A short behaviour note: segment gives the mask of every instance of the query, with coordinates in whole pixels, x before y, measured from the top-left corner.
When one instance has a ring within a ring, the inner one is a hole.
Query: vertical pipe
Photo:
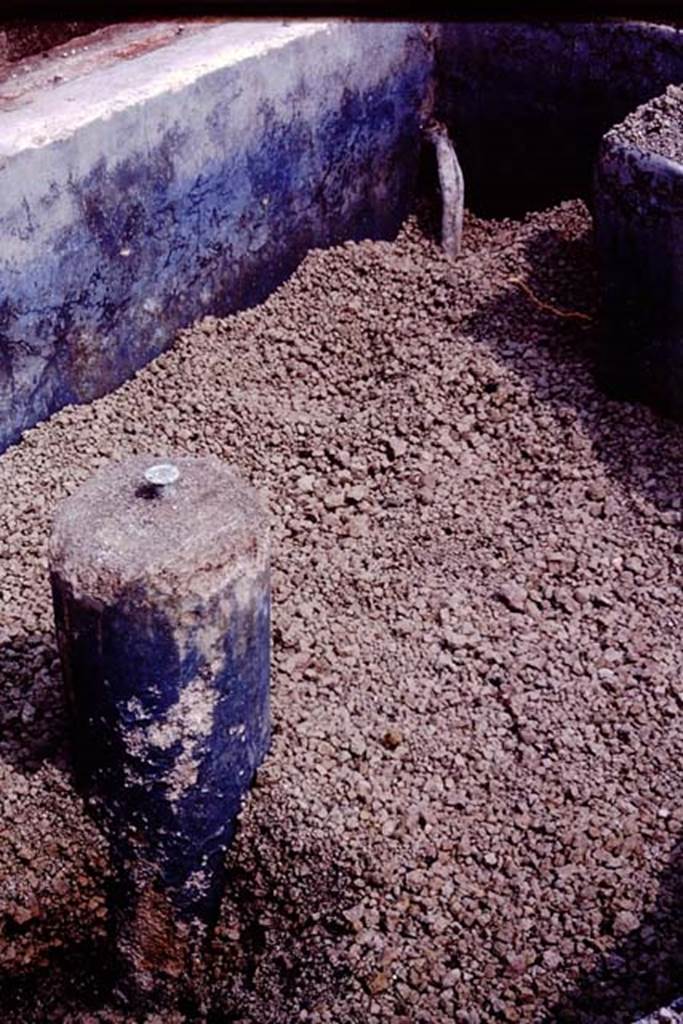
[[[435,147],[437,166],[442,203],[441,243],[444,251],[449,258],[454,259],[460,255],[461,250],[464,213],[464,177],[454,148],[444,124],[433,120],[426,128],[426,137]]]
[[[57,635],[73,730],[73,750],[77,781],[110,842],[116,877],[111,910],[122,971],[122,988],[137,1005],[174,989],[195,971],[218,911],[224,884],[223,855],[234,834],[241,801],[268,747],[270,630],[269,543],[267,520],[251,488],[218,459],[181,457],[155,467],[152,459],[140,457],[107,465],[58,508],[51,537],[50,566]]]

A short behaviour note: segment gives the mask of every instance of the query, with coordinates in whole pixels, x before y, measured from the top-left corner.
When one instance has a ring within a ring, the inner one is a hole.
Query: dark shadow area
[[[84,941],[82,945],[53,953],[46,964],[37,969],[20,974],[0,974],[0,999],[5,1021],[23,1021],[32,1024],[54,1024],[71,1019],[70,1013],[78,1014],[77,1020],[81,1020],[80,1014],[100,1008],[110,1000],[114,979],[112,970],[113,960],[112,951],[105,942]]]
[[[680,462],[683,449],[683,430],[680,424],[662,417],[644,405],[619,400],[621,396],[609,384],[613,368],[606,363],[605,335],[601,319],[592,231],[577,238],[568,238],[560,228],[547,230],[530,238],[523,247],[527,266],[510,275],[510,288],[463,320],[461,329],[496,353],[501,360],[530,382],[536,396],[563,424],[572,419],[592,440],[593,448],[611,477],[648,499],[663,515],[675,515],[673,503],[680,497]],[[539,350],[530,356],[532,346]],[[579,313],[580,317],[561,315]]]
[[[627,934],[603,960],[598,969],[580,980],[576,988],[557,1005],[550,1018],[560,1024],[631,1024],[641,1017],[671,1003],[683,994],[683,841],[679,840],[661,880],[656,904],[636,929]]]
[[[8,17],[3,11],[3,18],[0,22],[0,74],[5,67],[29,57],[43,53],[49,49],[65,44],[105,26],[108,22],[100,19],[96,20],[91,19],[69,20],[64,19],[50,20],[39,17],[32,18],[12,17]]]
[[[316,1011],[314,1007],[342,999],[357,972],[346,956],[355,930],[344,915],[361,897],[356,874],[350,868],[346,851],[332,838],[320,834],[302,841],[300,813],[281,805],[283,790],[277,786],[270,795],[262,794],[259,799],[259,824],[247,823],[248,837],[239,837],[227,860],[227,887],[212,952],[212,974],[208,1021],[214,1024],[259,1020],[260,1024],[279,1024],[283,1021],[298,1019],[302,1011]],[[357,1017],[350,1011],[349,1024],[356,1024]],[[315,865],[308,873],[301,866]],[[266,777],[264,788],[270,785]]]
[[[180,987],[178,1002],[170,998],[155,1008],[159,1021],[179,1010],[185,1021],[203,1020],[213,1024],[225,1024],[258,1020],[262,1024],[278,1024],[296,1018],[302,1010],[312,1010],[318,1002],[339,997],[355,975],[343,948],[355,931],[343,915],[361,896],[345,862],[345,852],[325,838],[304,848],[298,845],[297,821],[287,822],[288,811],[265,805],[262,813],[278,818],[279,828],[269,837],[266,828],[258,831],[269,838],[264,842],[238,837],[227,859],[227,884],[220,920],[204,962],[205,980],[199,991],[203,1008]],[[115,949],[104,940],[52,951],[40,967],[11,975],[0,972],[0,1002],[5,1020],[38,1024],[82,1024],[87,1019],[121,1024],[148,1018],[125,1007],[116,997]],[[299,862],[316,865],[303,888]],[[292,871],[283,885],[283,864]],[[353,1014],[347,1024],[362,1024]]]
[[[590,203],[593,167],[602,135],[640,104],[663,92],[668,84],[683,80],[683,40],[673,27],[639,21],[597,20],[500,21],[446,23],[438,50],[439,100],[437,116],[449,126],[469,190],[468,206],[481,217],[521,216],[526,210],[542,210],[566,198],[580,196]]]
[[[423,142],[419,158],[414,201],[410,213],[415,216],[420,232],[431,242],[440,246],[442,231],[442,200],[435,149],[432,143]],[[505,245],[504,236],[498,226],[500,221],[479,218],[472,210],[469,203],[469,192],[466,184],[465,195],[462,244],[462,256],[467,255],[491,245],[491,233],[498,235],[496,246]],[[507,221],[509,237],[513,237],[521,221],[510,217]]]
[[[66,707],[55,639],[51,633],[38,633],[31,636],[17,636],[0,645],[0,757],[20,771],[33,773],[47,760],[65,771],[69,768]]]

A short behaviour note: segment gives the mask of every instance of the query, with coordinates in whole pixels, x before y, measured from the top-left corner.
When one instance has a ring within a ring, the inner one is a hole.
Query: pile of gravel
[[[400,1024],[506,1021],[624,1022],[671,1001],[680,941],[681,885],[676,843],[683,823],[683,731],[680,720],[680,428],[642,407],[608,401],[593,384],[592,361],[598,341],[590,220],[583,204],[571,202],[518,223],[466,221],[465,254],[452,267],[412,217],[395,242],[350,243],[308,256],[292,278],[259,307],[222,320],[207,318],[181,334],[177,344],[115,393],[89,406],[63,410],[0,458],[0,530],[10,541],[0,552],[0,755],[27,773],[48,757],[67,771],[45,558],[53,505],[107,460],[137,453],[212,453],[235,465],[263,492],[274,521],[273,747],[249,800],[229,860],[230,880],[213,951],[212,1020],[262,1024],[309,1022]],[[123,1021],[114,1012],[81,1011],[67,984],[39,986],[3,1008],[10,1019]]]
[[[28,777],[0,762],[0,957],[0,973],[15,973],[47,963],[55,950],[79,944],[86,935],[91,943],[105,939],[106,908],[103,887],[108,871],[107,848],[102,838],[89,820],[84,817],[81,803],[60,773],[50,765]]]
[[[625,118],[623,122],[612,129],[608,134],[638,146],[641,150],[659,155],[678,163],[683,163],[683,85],[670,85],[663,94],[643,104]]]

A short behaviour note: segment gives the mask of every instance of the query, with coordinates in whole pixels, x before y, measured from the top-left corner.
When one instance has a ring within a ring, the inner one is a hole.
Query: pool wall
[[[639,105],[664,91],[669,83],[683,82],[683,31],[668,25],[605,20],[592,22],[544,22],[500,21],[444,24],[440,35],[438,102],[440,114],[451,130],[467,182],[467,204],[483,216],[515,216],[532,209],[543,209],[571,196],[591,197],[593,169],[603,133]]]
[[[178,329],[206,313],[221,314],[259,302],[290,274],[307,250],[358,237],[391,237],[406,214],[414,191],[423,106],[431,94],[433,43],[428,26],[397,23],[307,22],[224,23],[129,62],[119,62],[33,97],[29,105],[0,114],[0,451],[21,436],[21,432],[66,404],[88,401],[113,389],[171,343]]]
[[[595,174],[595,235],[599,269],[602,281],[606,327],[601,372],[616,397],[643,399],[671,417],[683,420],[683,164],[678,153],[662,154],[658,147],[658,132],[651,132],[651,126],[667,121],[671,138],[683,130],[683,91],[677,89],[678,97],[663,115],[660,98],[638,108],[633,116],[643,127],[638,139],[632,139],[622,125],[615,126],[603,138]],[[660,114],[655,121],[655,104]]]

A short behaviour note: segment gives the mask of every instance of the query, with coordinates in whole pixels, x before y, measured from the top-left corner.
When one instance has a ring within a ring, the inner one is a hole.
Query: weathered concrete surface
[[[623,21],[569,22],[455,22],[442,26],[439,49],[438,116],[449,125],[464,173],[469,205],[480,214],[499,216],[519,214],[529,209],[543,209],[571,196],[590,197],[593,168],[603,133],[637,106],[664,91],[669,83],[683,81],[683,31],[672,26]]]
[[[138,457],[106,466],[58,508],[51,539],[50,560],[58,641],[73,727],[73,753],[79,787],[87,795],[92,813],[110,840],[118,880],[113,902],[123,973],[138,998],[157,991],[160,984],[193,973],[222,896],[224,853],[234,834],[241,801],[269,744],[270,589],[268,521],[251,488],[218,459],[181,457],[172,461],[180,471],[179,481],[160,495],[144,484],[144,471],[157,460]]]
[[[291,272],[307,249],[350,238],[391,236],[407,211],[418,161],[421,109],[428,95],[433,51],[428,32],[418,24],[302,21],[221,24],[152,52],[35,94],[30,105],[0,114],[0,450],[19,437],[21,431],[67,403],[87,401],[112,389],[170,343],[178,328],[209,312],[220,314],[260,301]]]
[[[603,139],[595,179],[595,228],[608,328],[603,375],[619,395],[646,401],[672,416],[683,421],[683,162],[672,157],[683,154],[683,89],[671,88],[663,99],[671,99],[666,105],[657,100],[642,106],[624,124],[615,126]],[[667,141],[663,147],[659,135]]]
[[[180,35],[187,37],[206,30],[209,25],[218,23],[219,19],[201,18],[167,19],[154,22],[137,21],[103,26],[61,43],[56,43],[47,51],[29,55],[3,65],[0,57],[0,110],[5,111],[28,107],[35,103],[38,92],[44,90],[51,91],[83,76],[98,72],[111,65],[135,59],[143,54],[175,42]]]

